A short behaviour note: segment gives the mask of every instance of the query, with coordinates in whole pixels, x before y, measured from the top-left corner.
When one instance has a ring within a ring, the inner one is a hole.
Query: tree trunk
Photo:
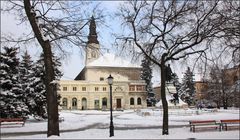
[[[47,96],[47,103],[48,123],[48,130],[47,135],[48,137],[52,135],[59,135],[58,109],[57,98],[57,91],[56,84],[51,84],[51,82],[55,79],[54,76],[54,72],[52,60],[52,56],[51,45],[49,41],[43,39],[42,35],[37,23],[36,19],[36,15],[34,7],[31,5],[30,0],[24,0],[24,8],[29,21],[32,29],[36,38],[41,46],[43,50],[44,54],[44,63],[46,75],[45,83]]]
[[[165,60],[165,55],[163,54],[161,62],[161,67],[160,65],[161,71],[161,95],[163,110],[163,122],[162,135],[167,135],[169,134],[168,129],[168,104],[166,98],[165,88],[166,78],[165,63],[164,58]]]
[[[223,108],[226,109],[227,109],[227,97],[225,91],[223,91]]]
[[[217,108],[220,109],[220,103],[217,99],[216,104],[217,102]]]
[[[46,77],[45,81],[47,96],[47,104],[48,122],[48,130],[47,135],[48,137],[52,135],[57,135],[59,136],[59,121],[57,97],[57,91],[56,84],[52,83],[51,82],[55,79],[54,76],[54,72],[52,60],[52,53],[50,43],[51,42],[47,41],[44,43],[46,44],[43,48],[44,55],[44,59],[46,75],[45,77]]]
[[[227,99],[224,98],[223,101],[223,105],[224,109],[227,109],[228,107],[227,103]]]

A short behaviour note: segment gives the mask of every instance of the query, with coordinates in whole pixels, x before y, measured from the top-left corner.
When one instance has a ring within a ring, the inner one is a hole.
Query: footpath
[[[90,129],[109,129],[109,124],[95,123],[84,127],[72,129],[62,130],[60,130],[60,133],[74,132],[79,131],[84,131]],[[1,138],[5,138],[15,136],[25,136],[30,135],[45,134],[48,132],[46,131],[37,131],[21,132],[5,132],[3,133],[0,131]],[[126,130],[143,129],[160,129],[163,127],[161,126],[140,126],[134,125],[130,125],[128,126],[115,126],[114,129],[117,130]],[[169,128],[174,128],[189,127],[189,125],[169,125]]]

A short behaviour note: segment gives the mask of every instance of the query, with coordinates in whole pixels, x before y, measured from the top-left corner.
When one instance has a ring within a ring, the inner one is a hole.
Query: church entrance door
[[[117,109],[121,109],[122,108],[121,105],[121,99],[117,99],[116,102],[117,100]]]
[[[82,110],[88,109],[87,108],[87,99],[86,98],[82,98]]]
[[[99,108],[99,100],[95,100],[94,105],[96,106],[94,106],[97,111]]]
[[[107,98],[105,96],[102,100],[102,110],[106,110],[107,108]]]

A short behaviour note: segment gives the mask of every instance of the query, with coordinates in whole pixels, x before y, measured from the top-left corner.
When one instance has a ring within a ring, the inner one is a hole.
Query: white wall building
[[[107,81],[107,77],[111,74],[114,79],[112,91],[113,99],[113,109],[118,110],[129,109],[146,108],[146,99],[147,95],[145,87],[146,85],[145,81],[140,79],[141,67],[114,55],[109,53],[100,56],[100,46],[97,38],[95,21],[93,16],[90,23],[90,32],[88,38],[87,51],[86,55],[85,66],[82,71],[78,74],[74,80],[60,80],[60,89],[62,109],[77,109],[81,110],[90,109],[100,109],[104,110],[110,108],[109,93],[109,86]]]

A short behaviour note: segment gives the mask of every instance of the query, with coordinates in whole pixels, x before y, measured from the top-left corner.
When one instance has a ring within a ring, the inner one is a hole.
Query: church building
[[[95,20],[92,16],[90,23],[90,29],[87,46],[86,53],[85,66],[75,78],[74,80],[61,80],[59,92],[61,96],[61,108],[67,110],[108,110],[110,107],[110,90],[107,79],[110,74],[113,78],[112,91],[113,109],[116,110],[147,108],[146,102],[147,95],[145,87],[146,85],[145,81],[140,79],[141,69],[141,65],[132,64],[128,59],[128,61],[116,56],[116,55],[110,53],[102,54],[100,52],[100,46],[97,37]]]

